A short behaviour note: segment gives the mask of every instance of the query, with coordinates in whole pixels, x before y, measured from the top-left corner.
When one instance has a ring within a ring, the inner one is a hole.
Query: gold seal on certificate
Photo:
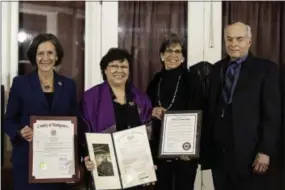
[[[104,190],[121,189],[142,185],[148,183],[154,182],[157,180],[148,139],[147,128],[144,124],[143,126],[133,128],[117,132],[105,133],[86,133],[87,142],[90,159],[94,162],[96,166],[93,172],[93,176],[95,183],[96,189]],[[113,126],[109,128],[115,127]]]
[[[40,169],[45,170],[46,168],[46,164],[43,162],[41,162],[40,165]]]
[[[198,158],[199,156],[200,137],[202,116],[202,111],[167,111],[164,115],[162,122],[161,136],[160,141],[159,154],[158,156],[162,158],[176,158],[184,155],[188,156],[192,158]]]
[[[38,116],[31,116],[30,120],[31,122],[30,126],[33,131],[33,139],[30,143],[29,148],[29,183],[43,183],[66,182],[74,181],[78,178],[77,173],[77,148],[76,144],[77,130],[77,117],[66,117]]]

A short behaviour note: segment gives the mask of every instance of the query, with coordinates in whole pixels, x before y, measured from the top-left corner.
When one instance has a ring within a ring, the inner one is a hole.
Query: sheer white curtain
[[[1,5],[1,25],[2,29],[1,44],[1,78],[2,82],[1,82],[5,87],[5,89],[9,89],[13,79],[17,74],[18,66],[18,51],[14,51],[18,49],[18,22],[19,6],[19,2],[13,2],[7,1],[9,2],[2,2]]]

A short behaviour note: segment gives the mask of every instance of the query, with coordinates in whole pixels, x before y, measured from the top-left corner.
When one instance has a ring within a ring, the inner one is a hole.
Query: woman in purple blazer
[[[118,131],[146,124],[151,121],[151,116],[152,108],[151,103],[147,95],[136,88],[129,81],[131,62],[131,55],[126,50],[117,48],[111,48],[101,60],[100,65],[104,81],[103,83],[93,87],[85,92],[83,96],[83,119],[87,126],[87,132],[94,132],[98,133],[114,129]],[[89,160],[89,157],[85,157],[85,162],[86,168],[91,172],[94,168],[94,163]],[[143,187],[135,187],[134,190],[143,189]]]

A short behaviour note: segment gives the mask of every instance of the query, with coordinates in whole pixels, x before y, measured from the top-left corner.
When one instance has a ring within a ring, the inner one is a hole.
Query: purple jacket
[[[83,95],[83,107],[82,111],[83,119],[88,126],[87,132],[103,132],[112,126],[116,125],[115,116],[111,91],[110,87],[107,82],[104,82],[98,85],[97,85],[86,91]],[[133,86],[131,86],[131,91],[133,94],[133,100],[136,104],[138,108],[141,123],[145,124],[150,122],[152,109],[151,103],[147,95]]]

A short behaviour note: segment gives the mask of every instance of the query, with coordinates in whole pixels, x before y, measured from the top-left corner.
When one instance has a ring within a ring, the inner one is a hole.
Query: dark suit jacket
[[[52,105],[50,110],[48,103],[44,94],[42,90],[37,72],[32,73],[28,75],[17,76],[13,79],[13,83],[11,88],[4,122],[4,129],[5,133],[9,136],[12,144],[13,145],[12,158],[13,165],[22,164],[28,164],[28,142],[19,136],[19,130],[25,126],[30,124],[30,116],[34,115],[37,116],[77,116],[78,112],[77,108],[76,91],[76,87],[75,82],[70,79],[60,75],[54,72],[54,95]]]
[[[279,166],[281,165],[277,165],[281,168],[278,169],[282,169],[279,171],[282,171],[282,179],[285,179],[285,146],[285,69],[284,66],[281,70],[280,68],[281,72],[282,94],[282,117],[282,128],[281,126],[282,131],[280,140],[281,142],[281,156],[280,160],[281,160],[282,167]],[[283,189],[285,189],[285,180],[283,180]]]
[[[204,61],[203,61],[189,67],[189,72],[195,74],[193,75],[197,75],[200,80],[203,90],[203,94],[205,98],[207,98],[209,89],[209,75],[211,72],[213,65],[211,63]]]
[[[4,115],[5,99],[5,90],[4,85],[1,85],[1,166],[3,166],[4,162],[4,157],[5,159],[4,154],[4,134],[3,127]]]
[[[268,60],[255,57],[253,55],[249,54],[246,60],[243,62],[239,77],[234,93],[232,103],[233,135],[233,139],[235,146],[234,150],[237,164],[241,170],[245,168],[244,166],[251,166],[258,151],[259,152],[272,156],[276,148],[276,143],[278,134],[280,127],[280,112],[281,108],[280,91],[280,86],[279,70],[276,64]],[[221,96],[222,88],[222,79],[221,72],[224,72],[229,61],[229,57],[216,63],[210,75],[210,87],[206,122],[204,127],[204,131],[202,139],[207,140],[203,142],[203,147],[202,149],[207,151],[208,155],[205,155],[208,159],[211,158],[212,143],[213,125],[216,119],[220,116],[221,112],[216,110],[219,97]]]

